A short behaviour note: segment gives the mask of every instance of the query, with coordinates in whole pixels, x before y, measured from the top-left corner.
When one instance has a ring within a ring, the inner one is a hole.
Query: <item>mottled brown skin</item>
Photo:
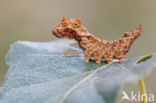
[[[60,38],[64,38],[75,39],[77,42],[78,40],[79,47],[83,50],[84,54],[84,58],[86,63],[89,63],[89,60],[92,56],[96,62],[96,63],[100,63],[102,59],[105,59],[108,64],[112,63],[113,58],[114,59],[118,59],[119,61],[123,61],[125,55],[130,49],[131,44],[135,41],[136,38],[142,34],[142,32],[141,25],[137,26],[139,27],[135,29],[130,31],[131,32],[125,32],[123,37],[118,40],[111,41],[105,40],[101,40],[98,38],[94,37],[94,35],[90,34],[86,28],[82,25],[80,19],[72,19],[64,17],[63,18],[61,22],[57,27],[52,30],[52,32],[56,37]]]

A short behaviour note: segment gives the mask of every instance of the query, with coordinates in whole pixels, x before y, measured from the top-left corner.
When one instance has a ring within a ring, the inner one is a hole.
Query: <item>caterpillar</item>
[[[104,59],[108,64],[112,63],[113,58],[114,59],[118,59],[119,61],[123,61],[124,59],[125,54],[130,50],[131,45],[136,39],[138,37],[142,34],[142,29],[140,24],[136,29],[134,29],[129,32],[125,32],[123,37],[117,40],[112,40],[114,41],[108,40],[101,40],[93,35],[94,34],[89,33],[87,29],[83,26],[79,18],[78,19],[74,19],[63,17],[61,23],[57,25],[53,30],[52,28],[52,32],[56,37],[61,38],[76,39],[74,40],[78,41],[79,47],[83,50],[84,54],[84,59],[86,63],[89,63],[90,58],[93,57],[96,63],[101,63],[102,59]]]

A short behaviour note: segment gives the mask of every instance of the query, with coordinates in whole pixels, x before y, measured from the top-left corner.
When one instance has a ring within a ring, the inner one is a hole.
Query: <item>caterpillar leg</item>
[[[107,58],[105,59],[108,64],[111,64],[113,60],[111,59],[113,58]]]
[[[121,61],[119,62],[124,61],[124,56],[118,60]]]
[[[111,64],[113,61],[113,53],[109,51],[113,51],[110,49],[105,49],[104,54],[104,58],[107,64]]]
[[[121,55],[118,55],[117,59],[121,62],[121,61],[125,61],[123,60],[125,59],[123,54],[119,54]]]
[[[86,63],[89,63],[89,60],[92,54],[93,50],[88,48],[84,53],[84,58]]]
[[[102,57],[102,51],[101,47],[97,47],[95,52],[94,57],[96,63],[101,63]]]
[[[86,53],[84,55],[84,59],[86,63],[89,63],[90,56]]]
[[[101,62],[102,55],[101,54],[97,54],[94,58],[96,63],[101,63]]]

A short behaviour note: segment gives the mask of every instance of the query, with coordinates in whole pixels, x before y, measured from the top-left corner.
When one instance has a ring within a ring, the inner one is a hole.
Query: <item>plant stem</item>
[[[146,94],[146,90],[145,86],[144,81],[143,79],[139,79],[139,83],[141,95],[142,95],[141,98],[143,97],[142,101],[143,99],[142,103],[147,103],[146,100],[147,98],[145,94]]]

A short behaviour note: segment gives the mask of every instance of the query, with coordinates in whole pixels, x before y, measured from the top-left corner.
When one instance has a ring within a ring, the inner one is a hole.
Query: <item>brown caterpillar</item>
[[[105,40],[101,40],[88,32],[86,28],[82,25],[80,19],[72,19],[64,17],[63,18],[61,22],[57,27],[52,30],[52,32],[56,37],[61,38],[67,38],[72,39],[74,38],[77,42],[78,40],[79,47],[83,50],[84,54],[84,58],[86,63],[89,63],[89,60],[92,56],[96,62],[96,63],[100,63],[102,59],[105,59],[108,64],[111,63],[113,59],[119,59],[117,60],[122,61],[124,60],[124,56],[130,49],[131,44],[135,41],[136,38],[142,34],[142,30],[141,25],[137,26],[139,27],[135,29],[130,31],[131,32],[125,32],[123,37],[118,40],[111,41]]]

